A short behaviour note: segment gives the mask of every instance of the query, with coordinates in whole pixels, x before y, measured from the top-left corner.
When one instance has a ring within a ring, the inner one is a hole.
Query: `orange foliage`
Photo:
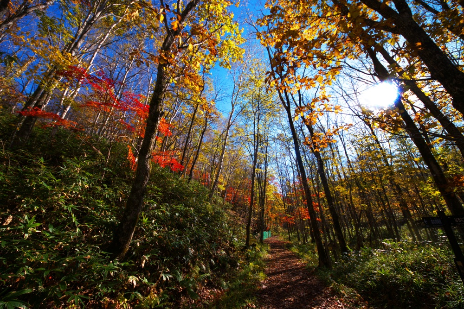
[[[171,136],[172,134],[171,130],[170,132],[170,127],[172,127],[172,124],[168,123],[165,118],[161,118],[159,122],[158,128],[159,132],[165,136]]]
[[[450,186],[453,187],[464,187],[464,175],[453,175],[450,182]]]
[[[308,209],[305,207],[298,207],[295,212],[296,216],[301,219],[304,220],[309,220],[310,218]]]
[[[136,169],[137,165],[137,161],[132,151],[131,145],[130,147],[128,144],[128,154],[127,158],[130,163],[131,168],[134,172]]]
[[[283,224],[294,225],[295,223],[294,217],[289,215],[285,215],[281,217],[281,223]]]

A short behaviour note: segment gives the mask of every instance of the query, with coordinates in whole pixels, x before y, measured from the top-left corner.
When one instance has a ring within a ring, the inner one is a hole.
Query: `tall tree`
[[[120,222],[115,232],[113,241],[111,245],[111,250],[115,257],[122,259],[127,252],[142,208],[146,187],[150,176],[152,151],[155,143],[157,129],[162,110],[162,105],[170,70],[175,69],[175,63],[186,53],[194,53],[194,44],[198,45],[195,53],[200,54],[200,47],[205,54],[203,61],[214,62],[221,46],[219,40],[229,32],[232,33],[226,44],[222,45],[222,54],[225,65],[232,58],[239,56],[239,51],[235,44],[238,27],[232,22],[232,16],[227,11],[228,2],[202,2],[198,0],[192,0],[184,6],[175,3],[171,10],[170,5],[160,1],[160,7],[154,9],[157,18],[163,23],[166,34],[158,54],[158,65],[155,86],[151,97],[148,118],[146,122],[144,137],[139,151],[137,167],[133,184]],[[197,63],[191,63],[194,73],[196,64],[201,65],[199,58]]]
[[[13,3],[9,0],[0,0],[0,41],[5,35],[7,30],[14,24],[24,17],[32,13],[40,11],[44,11],[56,1],[54,0],[49,0],[41,1],[37,0],[31,1],[32,0],[13,1]],[[8,8],[10,5],[15,6],[15,10],[9,13]]]
[[[330,259],[325,249],[323,244],[315,210],[314,211],[312,198],[307,176],[300,149],[299,138],[293,121],[294,117],[291,110],[292,103],[290,97],[288,86],[285,81],[284,74],[282,67],[279,63],[275,63],[275,56],[272,56],[270,47],[266,47],[271,64],[272,74],[272,84],[276,85],[276,89],[278,94],[279,99],[287,115],[288,124],[291,132],[294,146],[294,150],[303,188],[306,201],[306,205],[309,213],[312,231],[317,248],[319,264],[320,267],[330,267],[331,265]],[[276,51],[276,55],[279,55],[280,51]]]
[[[216,190],[219,180],[223,166],[224,157],[229,139],[231,129],[234,124],[236,119],[240,115],[244,108],[240,106],[241,100],[245,86],[245,66],[241,66],[240,64],[236,63],[234,66],[232,73],[233,84],[232,88],[232,92],[230,96],[230,109],[225,126],[223,133],[223,138],[221,142],[220,154],[218,160],[213,178],[213,182],[210,190],[209,199],[211,200]]]
[[[18,128],[15,132],[11,142],[11,146],[15,147],[27,140],[35,124],[37,117],[34,113],[27,114],[33,110],[41,110],[47,105],[58,82],[57,72],[61,69],[63,69],[77,61],[77,53],[96,23],[110,14],[116,14],[115,9],[118,3],[108,0],[99,0],[92,2],[90,6],[68,3],[67,1],[63,2],[64,7],[74,12],[80,19],[75,22],[69,23],[76,26],[74,29],[68,30],[66,35],[71,37],[70,41],[58,42],[62,48],[55,48],[56,54],[49,66],[40,79],[36,88],[33,93],[26,101],[23,108],[23,113],[18,124]],[[53,32],[58,30],[55,24],[50,22],[50,18],[43,15],[42,22],[46,28]],[[61,37],[61,34],[55,32],[55,36]],[[120,4],[125,4],[122,0]]]
[[[404,90],[400,86],[400,94],[395,101],[395,107],[398,108],[400,115],[404,122],[404,127],[419,150],[430,171],[435,182],[449,209],[453,215],[460,216],[464,215],[464,208],[459,200],[453,192],[447,190],[448,181],[443,171],[423,137],[407,110],[402,101],[402,97],[401,95]],[[375,52],[372,48],[368,47],[367,50],[369,57],[373,60],[375,71],[382,80],[388,79],[388,72],[378,59]]]
[[[313,127],[314,123],[314,117],[308,115],[304,120],[305,125],[310,133],[310,139],[309,143],[311,150],[316,158],[317,168],[318,173],[324,189],[325,196],[333,222],[334,227],[336,236],[338,240],[341,252],[348,252],[349,250],[344,237],[341,226],[338,213],[336,209],[335,202],[330,189],[321,153],[321,144],[322,140],[318,139],[316,135]],[[305,104],[301,91],[298,91],[298,100],[294,100],[298,102],[297,108],[303,108]],[[310,111],[310,113],[314,111]],[[328,137],[324,137],[324,139]]]

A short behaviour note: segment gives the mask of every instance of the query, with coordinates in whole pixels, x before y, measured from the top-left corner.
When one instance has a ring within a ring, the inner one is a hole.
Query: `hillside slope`
[[[44,308],[76,306],[97,307],[178,307],[198,297],[197,291],[206,286],[213,288],[219,284],[224,287],[239,263],[241,227],[221,204],[208,203],[208,190],[196,182],[188,183],[177,174],[166,168],[154,167],[145,202],[145,207],[134,236],[130,252],[124,261],[111,260],[107,248],[127,197],[133,174],[127,159],[127,148],[121,144],[95,140],[80,133],[54,128],[37,128],[27,144],[20,149],[8,150],[8,141],[14,128],[12,115],[2,115],[0,121],[1,144],[0,161],[0,235],[0,306],[22,306]]]

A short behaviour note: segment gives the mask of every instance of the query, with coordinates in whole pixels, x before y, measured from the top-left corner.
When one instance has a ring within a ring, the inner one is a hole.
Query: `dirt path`
[[[333,291],[322,282],[306,268],[304,263],[294,254],[285,247],[285,242],[275,237],[271,237],[265,241],[270,245],[270,256],[267,261],[266,275],[266,279],[262,284],[258,296],[259,304],[259,308],[264,309],[277,309],[290,308],[294,309],[307,308],[350,308],[338,299]]]

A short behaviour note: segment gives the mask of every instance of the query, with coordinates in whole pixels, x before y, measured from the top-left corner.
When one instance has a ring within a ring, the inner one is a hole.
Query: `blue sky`
[[[240,28],[243,29],[243,38],[253,41],[254,44],[259,44],[253,33],[254,29],[246,22],[251,18],[255,19],[266,11],[264,7],[266,1],[260,0],[243,0],[238,7],[234,5],[231,6],[231,10],[234,14],[234,19],[240,24]],[[221,89],[224,93],[222,93],[222,99],[216,102],[216,106],[225,116],[230,110],[230,97],[233,87],[231,78],[228,70],[217,65],[212,71],[212,76],[216,83],[219,84]]]

